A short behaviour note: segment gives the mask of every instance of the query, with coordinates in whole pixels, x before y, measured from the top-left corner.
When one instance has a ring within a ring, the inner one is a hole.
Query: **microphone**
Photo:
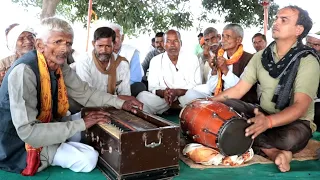
[[[176,66],[175,69],[176,67],[176,72],[178,72],[178,68]]]

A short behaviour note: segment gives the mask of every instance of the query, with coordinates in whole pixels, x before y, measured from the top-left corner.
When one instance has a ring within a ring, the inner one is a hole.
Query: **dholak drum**
[[[245,118],[243,118],[231,107],[229,107],[223,103],[205,100],[197,100],[188,104],[181,112],[179,116],[182,130],[184,134],[186,134],[190,137],[195,141],[202,144],[219,150],[220,153],[226,156],[236,155],[240,155],[244,153],[249,150],[252,145],[253,141],[250,137],[245,137],[245,130],[250,124],[247,123]]]

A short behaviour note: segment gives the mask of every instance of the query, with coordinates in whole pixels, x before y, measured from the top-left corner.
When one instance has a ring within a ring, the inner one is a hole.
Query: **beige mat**
[[[234,168],[248,166],[254,164],[265,164],[272,163],[272,161],[263,157],[258,155],[254,155],[254,157],[249,161],[242,165],[238,166],[225,166],[221,165],[217,166],[211,165],[213,166],[207,166],[195,163],[187,157],[181,154],[180,155],[180,159],[190,167],[193,168],[205,169],[206,168]],[[317,157],[316,150],[320,148],[320,141],[312,140],[310,140],[307,146],[301,151],[300,152],[293,155],[293,160],[303,161],[308,160],[312,160],[317,159]]]

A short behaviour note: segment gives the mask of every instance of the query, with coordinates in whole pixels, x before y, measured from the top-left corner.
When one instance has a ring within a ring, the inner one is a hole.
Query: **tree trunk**
[[[56,11],[57,5],[59,4],[60,0],[43,0],[42,7],[42,12],[40,16],[41,20],[45,18],[54,16]]]

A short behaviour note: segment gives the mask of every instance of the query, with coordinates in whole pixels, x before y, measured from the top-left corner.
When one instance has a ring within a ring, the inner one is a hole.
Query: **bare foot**
[[[290,170],[290,163],[292,159],[292,152],[288,151],[279,151],[279,152],[276,156],[274,161],[276,165],[277,165],[279,170],[282,172],[286,172]]]

